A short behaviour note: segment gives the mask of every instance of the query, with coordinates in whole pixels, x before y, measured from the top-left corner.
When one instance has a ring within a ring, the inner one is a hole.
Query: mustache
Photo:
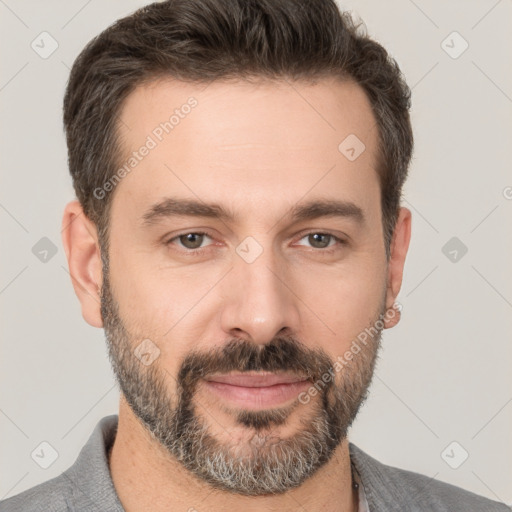
[[[284,372],[290,372],[313,381],[317,380],[334,366],[330,357],[321,349],[311,349],[292,337],[281,336],[273,339],[268,344],[258,345],[246,340],[234,338],[221,348],[212,349],[206,352],[195,351],[187,355],[183,361],[177,377],[177,382],[184,394],[192,394],[200,380],[217,373],[242,372],[251,372],[255,371],[279,373]]]

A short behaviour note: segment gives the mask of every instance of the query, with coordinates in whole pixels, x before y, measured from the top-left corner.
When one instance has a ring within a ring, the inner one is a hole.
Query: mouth
[[[299,394],[310,386],[311,382],[307,377],[283,373],[281,374],[260,372],[256,373],[239,373],[212,375],[205,379],[207,389],[214,394],[231,403],[247,409],[259,409],[280,406],[298,398]]]

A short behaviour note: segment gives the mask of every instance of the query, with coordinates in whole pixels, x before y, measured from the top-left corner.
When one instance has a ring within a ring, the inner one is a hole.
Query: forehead
[[[370,204],[376,196],[377,128],[370,104],[362,88],[353,82],[324,79],[314,85],[287,81],[220,81],[207,84],[194,84],[168,79],[155,81],[138,88],[128,96],[120,113],[119,131],[123,155],[119,167],[125,166],[124,177],[116,187],[114,198],[130,197],[131,202],[141,208],[166,195],[193,197],[206,201],[227,202],[236,210],[236,205],[267,207],[273,210],[277,198],[284,202],[294,203],[309,190],[333,197],[360,195],[360,202]]]

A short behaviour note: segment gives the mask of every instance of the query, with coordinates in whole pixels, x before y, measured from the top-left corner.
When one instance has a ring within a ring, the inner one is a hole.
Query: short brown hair
[[[100,236],[108,247],[108,221],[112,192],[99,200],[93,192],[113,176],[119,164],[118,117],[123,101],[139,85],[163,76],[198,83],[222,79],[254,77],[311,81],[324,77],[337,77],[356,81],[367,94],[377,121],[379,140],[377,169],[380,181],[384,238],[388,257],[400,203],[402,186],[406,178],[413,147],[413,136],[409,117],[410,91],[395,60],[390,57],[384,48],[359,30],[349,13],[341,13],[333,0],[168,0],[151,4],[116,22],[88,43],[74,62],[64,98],[64,121],[67,139],[69,167],[75,191],[86,215],[97,225]]]

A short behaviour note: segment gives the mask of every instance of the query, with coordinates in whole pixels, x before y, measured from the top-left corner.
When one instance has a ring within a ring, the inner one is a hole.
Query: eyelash
[[[332,237],[337,243],[337,245],[329,246],[331,247],[322,249],[318,248],[312,248],[313,251],[325,254],[331,254],[340,249],[340,246],[345,246],[349,242],[329,232],[315,231],[309,231],[311,232],[304,233],[299,240],[301,240],[306,237],[313,234],[319,234]],[[183,236],[190,234],[201,235],[205,235],[213,240],[214,238],[210,233],[203,231],[189,231],[176,235],[164,243],[165,246],[169,246],[176,240]],[[179,249],[179,251],[190,256],[201,256],[210,246],[209,244],[208,246],[195,249]]]

